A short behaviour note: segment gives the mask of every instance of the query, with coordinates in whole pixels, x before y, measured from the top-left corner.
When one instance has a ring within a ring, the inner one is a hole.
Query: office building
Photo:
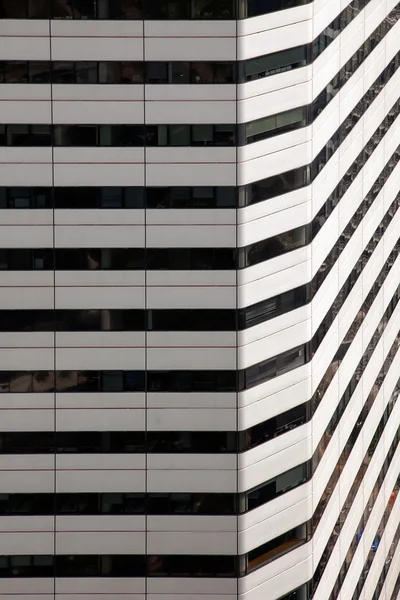
[[[400,562],[400,400],[400,126],[400,2],[390,0],[0,0],[0,599],[8,600],[398,600]]]

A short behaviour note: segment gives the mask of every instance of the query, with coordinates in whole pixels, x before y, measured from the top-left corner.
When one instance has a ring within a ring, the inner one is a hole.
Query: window
[[[243,495],[244,504],[239,505],[243,507],[241,512],[252,510],[257,507],[290,490],[291,489],[300,485],[309,479],[309,463],[304,463],[296,467],[259,486]]]
[[[171,83],[178,84],[190,83],[190,68],[189,63],[181,62],[171,62],[170,65],[170,69],[169,80]]]
[[[146,254],[147,263],[146,268],[153,270],[165,269],[166,270],[203,270],[207,269],[222,270],[234,269],[236,262],[234,249],[215,248],[190,248],[180,249],[182,248],[166,249],[148,248]]]
[[[70,147],[93,147],[97,146],[106,147],[111,147],[171,146],[235,146],[236,126],[232,125],[94,125],[0,125],[0,145],[17,146],[51,146],[53,136],[55,146]]]
[[[51,83],[51,62],[28,62],[29,74],[29,82],[37,84],[38,83],[42,83],[47,84]]]
[[[303,424],[310,419],[310,410],[309,401],[280,414],[239,433],[240,441],[240,451],[243,452],[262,444]]]
[[[53,17],[63,19],[92,19],[97,17],[97,9],[103,5],[107,4],[107,0],[95,0],[94,2],[90,2],[90,0],[53,0]]]
[[[49,6],[49,0],[2,0],[0,4],[0,18],[17,19],[24,19],[28,18],[33,19],[44,19],[49,18],[50,13]]]
[[[75,70],[73,62],[52,62],[52,83],[75,83]]]
[[[245,61],[240,66],[242,73],[240,78],[240,82],[257,80],[265,77],[297,68],[306,66],[308,61],[307,58],[308,46],[306,45],[279,52],[270,54]]]
[[[14,146],[50,146],[52,142],[52,135],[51,131],[52,129],[50,125],[7,125],[7,145]]]
[[[155,576],[164,577],[170,576],[174,577],[236,577],[236,557],[219,555],[179,555],[163,555],[155,556],[149,555],[147,558],[147,570],[149,578]]]
[[[27,83],[29,79],[28,72],[28,62],[12,61],[5,63],[4,83]]]
[[[165,391],[170,392],[196,392],[219,391],[223,392],[236,391],[236,375],[235,371],[149,371],[147,381],[148,387],[148,391],[155,392],[161,392]]]
[[[305,5],[313,1],[311,0],[269,0],[267,6],[263,0],[244,0],[242,7],[240,17],[241,18],[251,17],[274,12],[294,7]]]
[[[239,268],[245,268],[276,257],[287,252],[291,251],[306,245],[311,242],[309,226],[303,226],[292,230],[288,231],[279,235],[257,242],[239,250]]]
[[[177,453],[181,452],[190,453],[215,453],[236,452],[236,432],[160,432],[151,432],[147,431],[147,451],[155,453]]]
[[[76,83],[87,84],[96,84],[98,81],[98,74],[97,63],[93,62],[80,62],[75,64],[75,79]]]
[[[102,555],[57,555],[55,558],[55,571],[56,577],[144,577],[146,573],[145,568],[145,556],[123,555],[112,555],[108,556]]]
[[[287,532],[282,535],[256,548],[247,554],[247,567],[242,574],[242,576],[262,566],[297,547],[307,541],[307,524],[305,523]]]
[[[234,208],[236,205],[236,189],[233,187],[220,187],[216,188],[210,187],[188,187],[152,188],[150,187],[146,189],[146,204],[147,208],[171,208],[175,209],[186,208]]]
[[[161,331],[185,331],[196,330],[211,331],[213,330],[220,331],[224,330],[229,331],[234,331],[236,327],[235,310],[214,309],[192,310],[188,309],[180,310],[175,309],[167,310],[150,310],[147,311],[147,326],[148,330]],[[0,312],[0,320],[1,318],[1,310]]]
[[[300,127],[304,127],[308,124],[307,119],[307,107],[300,107],[295,109],[253,121],[245,125],[245,144],[257,142],[272,136],[291,131]]]
[[[218,2],[217,0],[169,0],[165,3],[161,3],[157,0],[146,0],[145,4],[146,18],[151,19],[174,19],[231,19],[235,19],[235,5],[234,0],[222,0]]]

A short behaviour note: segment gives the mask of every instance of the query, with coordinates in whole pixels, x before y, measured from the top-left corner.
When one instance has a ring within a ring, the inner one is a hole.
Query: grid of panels
[[[277,47],[273,29],[264,23],[262,50],[237,36],[229,48],[224,21],[237,12],[197,14],[201,3],[192,2],[183,16],[168,5],[168,19],[205,19],[210,26],[209,50],[195,41],[198,22],[185,26],[188,46],[179,46],[179,21],[171,22],[171,34],[137,36],[138,46],[129,50],[109,20],[93,29],[91,19],[141,19],[121,14],[108,14],[105,2],[82,22],[83,3],[76,2],[65,26],[52,21],[41,48],[35,39],[44,23],[32,21],[30,2],[24,2],[8,24],[0,103],[3,112],[0,208],[0,337],[2,430],[0,434],[0,595],[26,600],[27,589],[37,599],[124,598],[162,600],[169,594],[212,600],[298,599],[356,598],[368,584],[373,600],[378,600],[396,563],[397,533],[389,537],[387,524],[398,518],[398,356],[400,312],[398,219],[399,193],[399,6],[394,2],[352,2],[340,12],[332,0],[322,17],[320,2],[313,3],[314,22],[320,18],[314,43],[303,33],[313,22],[306,2],[299,2],[306,20],[293,36],[293,51]],[[124,80],[121,67],[142,62],[167,65],[167,75],[160,79]],[[34,80],[40,64],[66,65],[74,80]],[[200,65],[212,66],[213,79],[197,80],[192,71]],[[78,80],[80,60],[91,66],[95,79]],[[104,85],[104,69],[119,73],[114,86]],[[237,67],[222,82],[218,63]],[[261,13],[254,2],[244,16]],[[76,37],[76,52],[63,42]],[[28,38],[14,49],[22,30]]]

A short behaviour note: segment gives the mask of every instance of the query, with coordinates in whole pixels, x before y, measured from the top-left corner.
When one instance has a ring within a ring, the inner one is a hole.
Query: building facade
[[[390,0],[0,0],[0,599],[16,600],[397,600],[400,586],[400,477],[400,256],[400,2]]]

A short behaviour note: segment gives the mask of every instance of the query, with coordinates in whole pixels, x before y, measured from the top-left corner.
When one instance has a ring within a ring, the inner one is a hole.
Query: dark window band
[[[0,578],[12,578],[83,577],[113,577],[120,578],[169,576],[178,577],[235,577],[237,570],[236,564],[237,556],[187,555],[126,555],[26,555],[0,556]]]
[[[308,4],[313,0],[268,0],[268,5],[262,0],[246,0],[240,3],[239,13],[237,14],[235,0],[183,0],[173,3],[163,3],[157,0],[15,0],[1,0],[0,7],[0,18],[7,19],[60,19],[75,20],[88,19],[139,20],[144,19],[167,20],[231,20],[237,18],[246,18],[270,13]],[[360,7],[365,5],[365,0],[357,0]]]
[[[16,393],[77,392],[142,392],[146,391],[157,392],[236,392],[236,371],[147,371],[145,376],[145,371],[120,371],[116,370],[88,371],[0,371],[0,393]]]
[[[0,146],[23,147],[46,147],[50,146],[61,147],[161,147],[169,146],[186,147],[216,146],[220,147],[236,145],[236,125],[212,124],[187,125],[183,124],[171,125],[53,125],[0,124]]]
[[[203,309],[174,309],[170,310],[156,309],[141,310],[137,309],[100,309],[60,310],[0,310],[0,331],[147,331],[234,331],[236,327],[236,317],[235,310]]]
[[[190,84],[231,84],[236,83],[236,63],[231,61],[194,61],[190,62],[180,61],[161,62],[147,61],[57,61],[0,61],[0,83],[16,84],[20,83],[47,84]]]
[[[218,187],[205,186],[201,187],[138,187],[0,187],[0,209],[145,209],[184,209],[235,208],[237,204],[236,200],[237,190],[234,186]]]
[[[91,270],[235,270],[236,262],[236,249],[232,248],[120,248],[69,249],[0,249],[0,270],[58,270],[62,271]]]
[[[16,432],[0,433],[0,454],[32,454],[55,453],[180,453],[213,453],[236,452],[236,432],[181,432],[120,431],[114,432],[92,432],[34,432],[24,433]]]
[[[237,499],[235,494],[223,493],[126,493],[115,492],[109,493],[63,493],[53,494],[49,493],[27,494],[0,494],[0,515],[6,516],[15,515],[127,515],[144,514],[165,515],[182,514],[223,515],[237,514]]]

